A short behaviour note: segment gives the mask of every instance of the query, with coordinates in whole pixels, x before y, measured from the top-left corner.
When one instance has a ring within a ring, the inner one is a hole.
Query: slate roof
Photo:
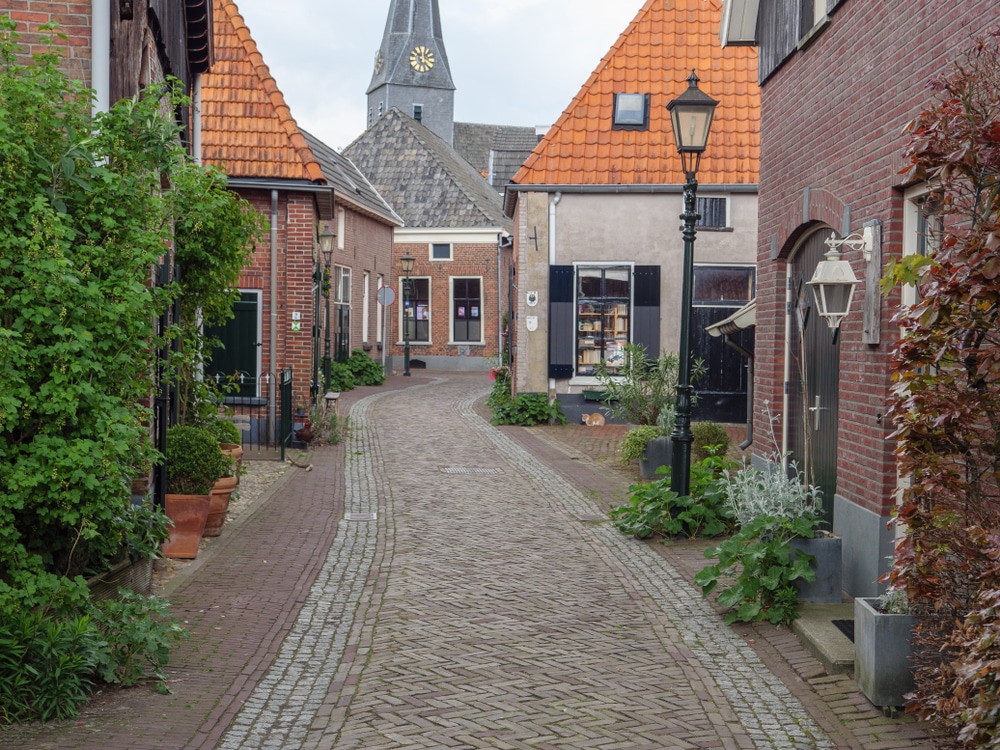
[[[328,183],[334,190],[337,202],[347,202],[363,212],[388,221],[399,226],[403,224],[403,220],[392,208],[351,161],[347,157],[331,148],[306,131],[301,131],[309,147],[321,166],[322,172]]]
[[[504,216],[501,197],[472,166],[451,146],[424,126],[398,110],[392,109],[343,151],[403,219],[408,228],[480,228],[497,227],[512,231],[512,222]]]
[[[303,180],[321,184],[325,182],[321,167],[310,149],[235,4],[232,0],[213,0],[215,63],[202,79],[202,154],[204,162],[216,165],[232,178],[259,178]]]
[[[455,90],[444,44],[438,0],[392,0],[389,10],[381,47],[378,51],[382,64],[376,67],[367,90],[369,94],[384,84]],[[419,72],[413,69],[409,63],[411,49],[418,45],[428,48],[434,57],[435,63],[431,69]]]
[[[456,151],[484,176],[494,188],[501,192],[538,143],[538,139],[535,128],[529,127],[496,125],[455,122],[454,127],[454,143]]]
[[[749,47],[721,47],[717,34],[721,20],[722,0],[648,0],[512,180],[520,185],[648,185],[683,184],[684,177],[673,139],[667,103],[685,90],[692,68],[699,74],[701,90],[720,101],[698,175],[701,184],[757,184],[759,177],[760,111],[756,49]],[[615,93],[641,93],[650,95],[650,120],[648,130],[612,130],[612,115]]]

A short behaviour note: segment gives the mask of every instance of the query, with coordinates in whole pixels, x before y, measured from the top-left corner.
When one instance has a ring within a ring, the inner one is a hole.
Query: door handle
[[[820,396],[816,395],[814,398],[814,407],[809,407],[809,411],[813,413],[814,425],[814,431],[819,431],[820,427],[820,414],[822,410]]]

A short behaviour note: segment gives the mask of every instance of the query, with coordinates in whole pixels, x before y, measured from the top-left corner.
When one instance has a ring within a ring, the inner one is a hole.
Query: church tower
[[[451,145],[454,139],[454,86],[443,41],[438,0],[391,0],[387,21],[381,45],[375,56],[373,74],[367,93],[368,108],[367,127],[371,126],[392,107],[419,121]]]

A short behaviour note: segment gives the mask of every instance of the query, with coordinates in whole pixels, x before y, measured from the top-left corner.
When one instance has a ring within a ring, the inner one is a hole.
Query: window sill
[[[813,27],[800,38],[797,44],[797,50],[802,51],[809,47],[826,27],[830,24],[830,19],[828,15],[824,15],[819,21],[815,23]]]
[[[695,228],[697,232],[727,232],[731,233],[735,231],[733,227],[725,227],[703,226],[697,226],[697,224]]]

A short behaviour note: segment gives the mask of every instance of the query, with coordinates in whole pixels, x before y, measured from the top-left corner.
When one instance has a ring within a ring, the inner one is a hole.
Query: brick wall
[[[312,280],[314,269],[314,239],[317,225],[314,200],[310,194],[280,192],[278,201],[277,242],[277,280],[278,298],[273,306],[271,296],[271,258],[270,233],[266,233],[257,246],[251,264],[242,272],[240,289],[262,291],[262,373],[277,373],[292,366],[294,377],[294,394],[296,402],[308,400],[313,366],[312,329],[315,319]],[[239,191],[269,223],[272,197],[268,191]],[[276,347],[276,360],[271,362],[272,313],[276,316],[273,324]],[[298,332],[292,330],[293,315],[297,311],[300,316]]]
[[[468,347],[470,357],[496,357],[498,353],[499,319],[498,309],[506,309],[506,264],[501,260],[501,272],[504,276],[498,308],[497,274],[497,244],[453,244],[451,261],[430,261],[428,244],[395,244],[394,253],[393,284],[402,302],[402,278],[399,274],[399,258],[408,253],[416,259],[411,277],[430,277],[431,343],[411,342],[411,359],[432,356],[459,357],[459,346]],[[455,277],[480,277],[482,281],[482,296],[483,344],[449,344],[451,319],[450,309],[451,291],[450,279]],[[395,344],[393,351],[394,356],[402,357],[403,353],[399,323],[399,307],[394,305],[393,330],[397,333],[390,338]]]
[[[842,4],[814,43],[791,56],[762,89],[755,405],[759,433],[764,400],[781,409],[784,375],[785,277],[788,259],[802,236],[823,223],[840,232],[846,216],[850,231],[859,231],[865,222],[876,219],[883,221],[883,262],[902,253],[902,168],[903,128],[930,99],[927,82],[968,45],[970,36],[997,22],[995,0],[915,0],[904,7],[876,0],[851,0]],[[900,298],[897,294],[882,302],[881,345],[862,344],[861,284],[857,290],[851,315],[843,322],[840,335],[841,354],[838,494],[881,515],[891,508],[897,479],[888,428],[877,421],[885,411],[890,388],[889,367],[892,345],[899,331],[890,321]],[[852,262],[858,279],[865,279],[860,254],[849,251],[843,256]]]
[[[67,35],[67,40],[55,40],[65,51],[63,70],[73,78],[83,81],[86,86],[91,86],[91,2],[36,2],[32,0],[12,0],[0,14],[8,14],[17,24],[16,30],[21,36],[20,42],[25,50],[25,56],[18,61],[26,64],[32,55],[46,51],[49,47],[41,40],[46,34],[39,29],[42,25],[56,23],[59,27],[58,32]]]

